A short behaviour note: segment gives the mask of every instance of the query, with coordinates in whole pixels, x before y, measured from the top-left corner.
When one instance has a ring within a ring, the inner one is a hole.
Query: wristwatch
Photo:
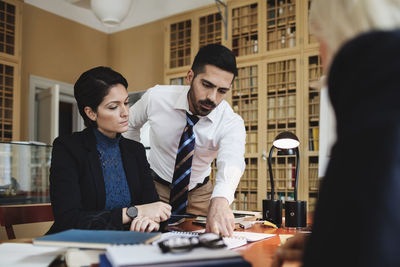
[[[132,206],[128,207],[126,211],[126,215],[132,219],[132,220],[136,218],[138,215],[138,210],[135,206]]]

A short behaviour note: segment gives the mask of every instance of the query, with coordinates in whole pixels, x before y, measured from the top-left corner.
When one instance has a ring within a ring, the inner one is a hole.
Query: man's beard
[[[189,90],[189,99],[191,102],[193,107],[196,114],[193,115],[206,116],[210,113],[215,109],[216,105],[214,102],[207,98],[203,100],[200,100],[196,102],[196,98],[194,94],[194,91],[192,87],[193,86],[192,84]],[[205,109],[200,105],[206,105],[211,107],[211,109]]]

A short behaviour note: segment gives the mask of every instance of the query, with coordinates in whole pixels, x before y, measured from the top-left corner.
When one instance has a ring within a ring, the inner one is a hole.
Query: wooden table
[[[298,230],[291,228],[284,228],[274,229],[270,227],[266,227],[260,224],[256,224],[250,228],[243,231],[256,232],[261,233],[276,234],[276,236],[271,238],[248,244],[244,246],[238,248],[232,249],[243,255],[244,258],[251,263],[253,267],[266,267],[271,266],[274,254],[276,250],[281,243],[279,235],[294,235]],[[192,224],[192,220],[188,220],[178,226],[169,228],[172,230],[189,231],[203,229],[203,227]],[[284,267],[295,266],[299,266],[298,263],[285,263]],[[235,230],[237,231],[241,231],[243,230]]]

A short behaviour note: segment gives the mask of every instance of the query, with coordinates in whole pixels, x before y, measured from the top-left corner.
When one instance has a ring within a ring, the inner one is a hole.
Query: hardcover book
[[[148,244],[158,239],[162,234],[158,232],[141,232],[127,231],[105,230],[84,230],[72,229],[54,234],[44,236],[33,240],[33,245],[58,246],[66,247],[95,248],[104,249],[111,245],[125,245],[144,244]]]

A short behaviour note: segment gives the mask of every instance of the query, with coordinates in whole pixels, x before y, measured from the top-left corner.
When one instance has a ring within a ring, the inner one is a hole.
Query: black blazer
[[[71,135],[59,137],[54,140],[53,145],[50,173],[50,195],[55,221],[48,233],[53,233],[68,229],[124,229],[122,222],[122,209],[105,210],[105,185],[101,165],[96,146],[96,139],[92,128],[87,128],[81,132],[76,132]],[[124,168],[131,196],[132,204],[136,205],[154,202],[159,200],[150,171],[150,167],[147,161],[143,144],[121,137],[119,144]]]
[[[330,98],[337,118],[337,140],[332,150],[327,172],[322,183],[314,219],[313,230],[304,255],[304,266],[360,266],[364,267],[393,266],[400,267],[400,97],[400,31],[390,31],[386,32],[373,32],[362,35],[350,41],[342,47],[335,57],[328,75],[328,85]]]

